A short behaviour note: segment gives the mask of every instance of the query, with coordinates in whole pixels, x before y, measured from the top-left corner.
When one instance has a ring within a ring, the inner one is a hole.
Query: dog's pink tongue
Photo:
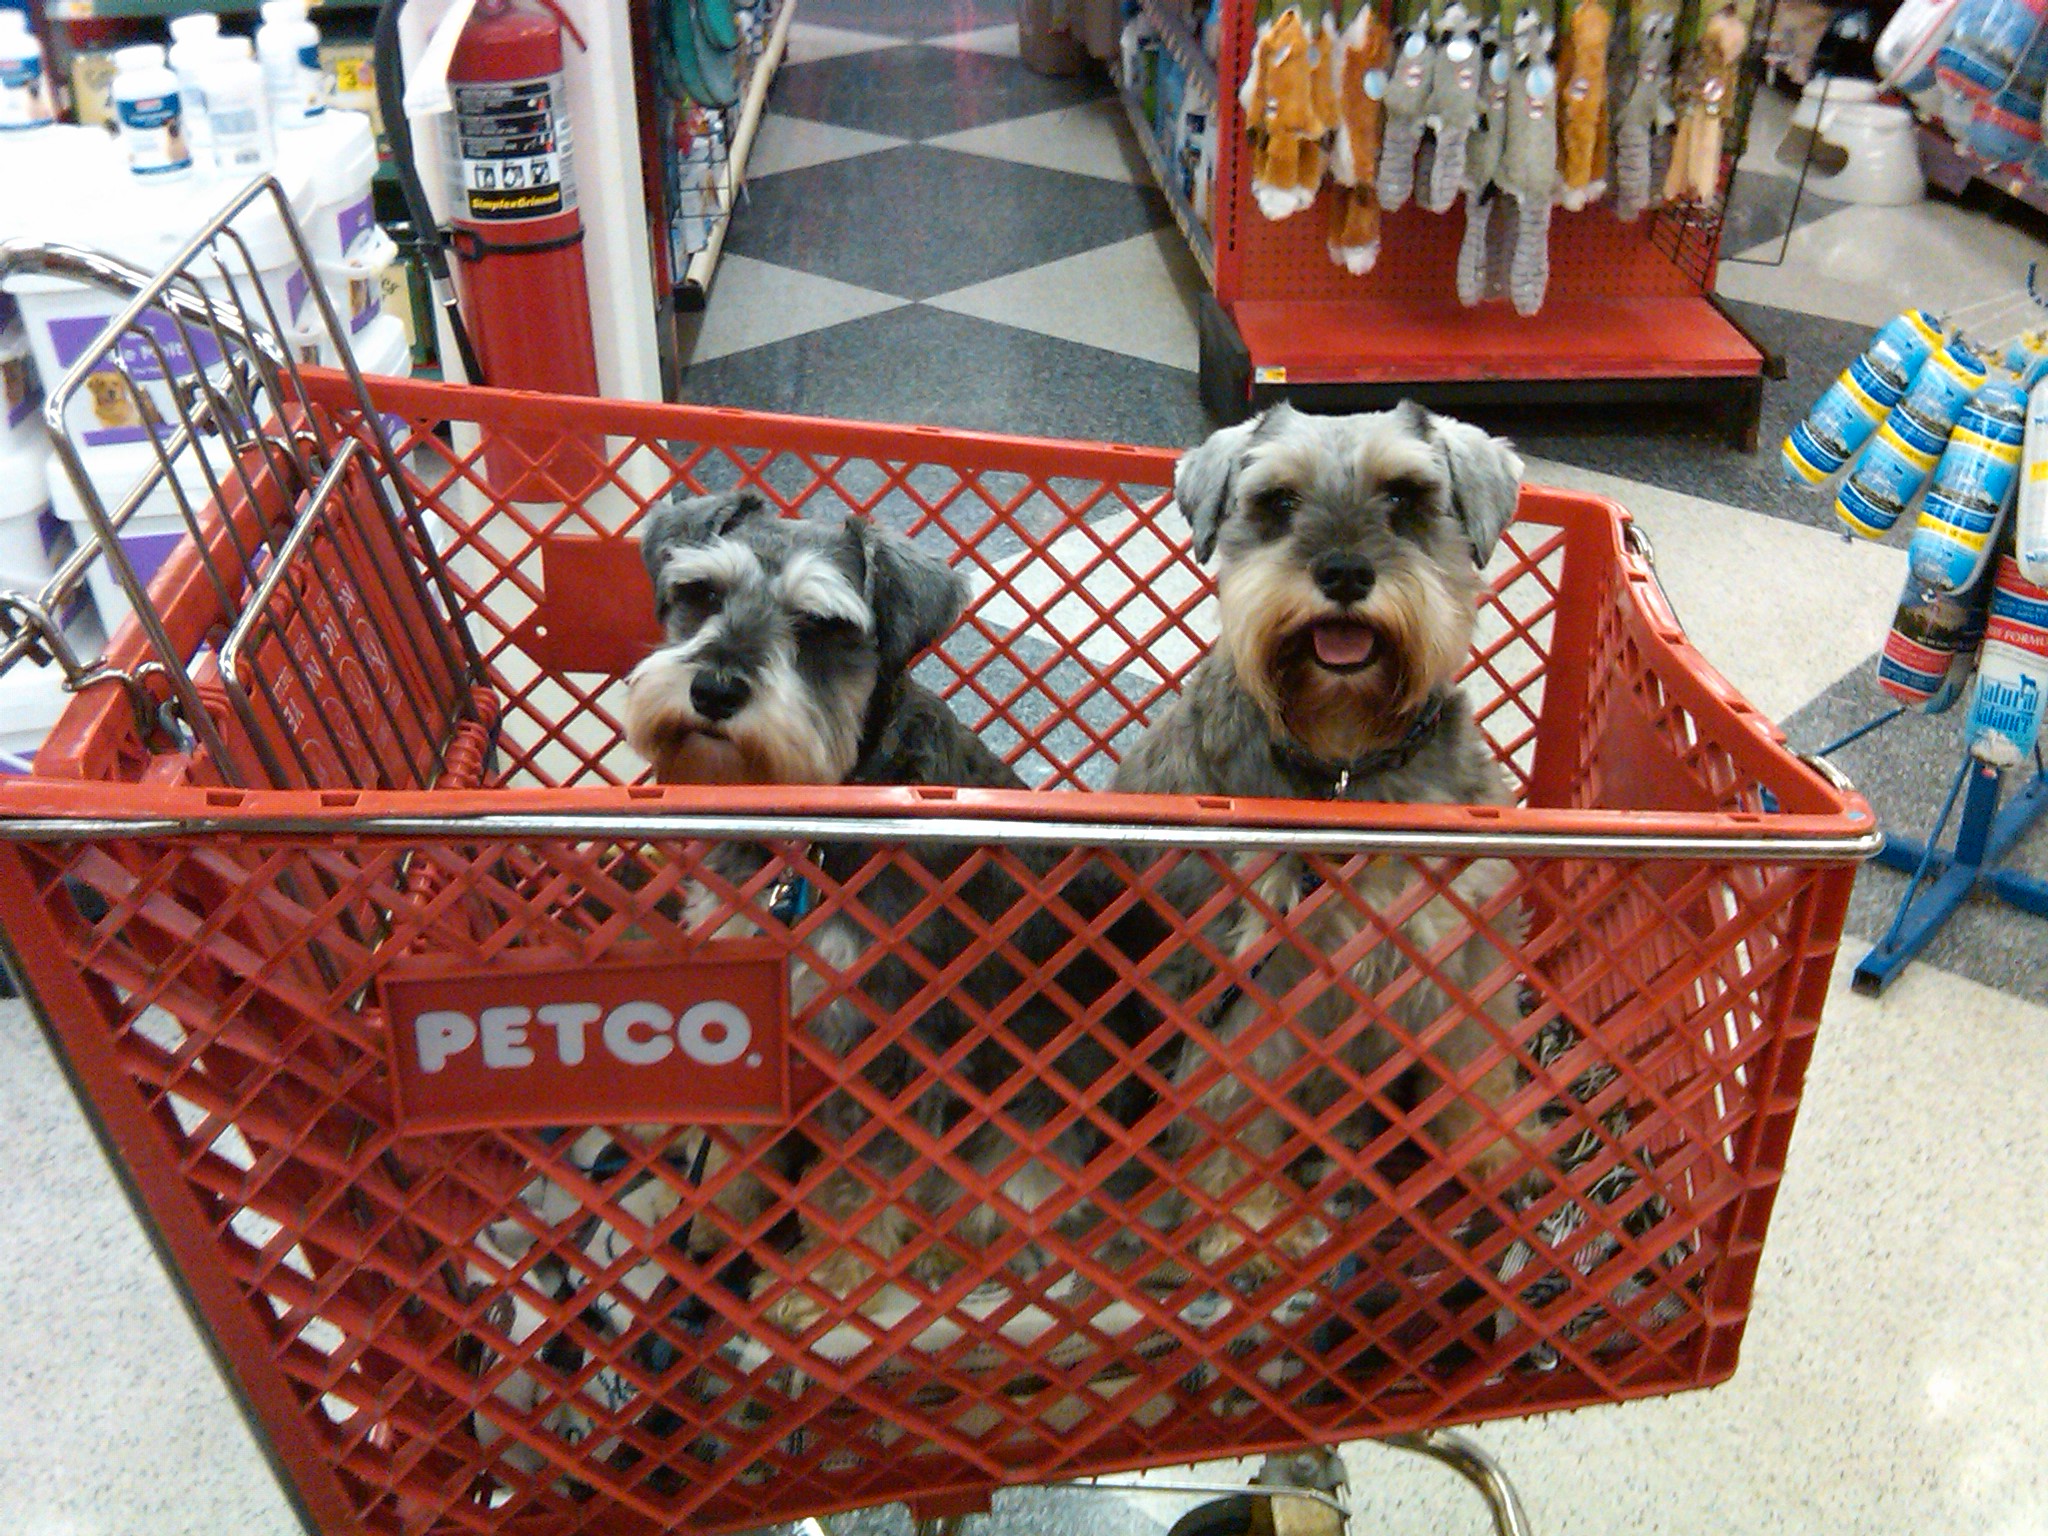
[[[1370,659],[1375,648],[1375,634],[1367,625],[1344,622],[1331,622],[1314,625],[1312,636],[1316,656],[1323,665],[1335,667],[1351,667],[1361,665]]]

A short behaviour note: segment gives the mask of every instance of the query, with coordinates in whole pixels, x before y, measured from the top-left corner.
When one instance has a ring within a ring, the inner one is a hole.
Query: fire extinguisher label
[[[475,221],[516,221],[572,211],[576,205],[570,126],[565,104],[563,76],[559,73],[531,79],[482,83],[450,83],[455,110],[448,119],[452,203],[460,217]]]

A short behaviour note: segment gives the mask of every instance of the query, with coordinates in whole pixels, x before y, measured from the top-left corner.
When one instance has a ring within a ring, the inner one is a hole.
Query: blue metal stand
[[[2000,812],[2001,773],[1967,756],[1927,842],[1888,834],[1877,860],[1913,876],[1885,935],[1856,968],[1852,988],[1862,995],[1877,995],[1980,884],[1997,899],[2034,915],[2048,917],[2048,882],[1997,867],[2008,852],[2048,808],[2048,778],[2037,765],[2024,789]],[[1953,847],[1944,849],[1936,845],[1961,790],[1963,805]]]

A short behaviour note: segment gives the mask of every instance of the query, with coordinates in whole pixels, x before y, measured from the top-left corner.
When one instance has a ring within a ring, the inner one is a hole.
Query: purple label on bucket
[[[200,325],[188,325],[184,334],[170,315],[154,310],[146,313],[108,349],[102,342],[107,318],[92,316],[57,318],[47,323],[50,340],[60,365],[67,369],[90,353],[105,365],[88,375],[80,400],[94,424],[80,434],[87,445],[150,441],[152,421],[162,421],[161,405],[149,390],[129,386],[188,376],[221,360],[215,339]]]
[[[138,581],[146,586],[165,563],[171,553],[185,536],[181,533],[165,533],[159,534],[121,535],[122,550],[134,571]]]
[[[303,272],[295,270],[287,276],[286,287],[287,303],[292,319],[296,319],[309,293],[309,284]]]
[[[373,199],[367,195],[358,202],[340,210],[337,219],[341,250],[345,255],[351,249],[359,237],[375,225]]]

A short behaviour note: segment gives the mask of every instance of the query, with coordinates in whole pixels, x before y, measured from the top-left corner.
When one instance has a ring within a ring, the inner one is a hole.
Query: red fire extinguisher
[[[599,391],[564,76],[563,29],[586,45],[551,0],[479,0],[457,41],[448,70],[450,210],[457,282],[484,382],[495,387],[595,396]],[[535,463],[532,443],[521,452],[493,451],[487,466],[499,491],[518,500],[570,497],[577,489]],[[551,453],[555,469],[570,469]]]

